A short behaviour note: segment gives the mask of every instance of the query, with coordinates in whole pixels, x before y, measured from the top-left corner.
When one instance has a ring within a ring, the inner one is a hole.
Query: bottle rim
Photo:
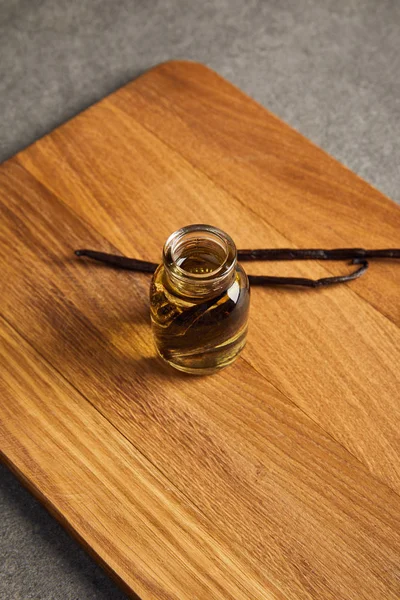
[[[189,291],[202,294],[222,288],[231,281],[237,262],[237,251],[234,241],[227,233],[216,227],[205,224],[193,224],[179,229],[170,235],[165,243],[163,250],[163,260],[167,273],[173,285],[181,291],[187,286]],[[212,246],[217,249],[221,259],[215,269],[210,272],[198,273],[189,272],[180,266],[179,261],[184,251],[188,252],[188,248],[198,249],[201,244]]]

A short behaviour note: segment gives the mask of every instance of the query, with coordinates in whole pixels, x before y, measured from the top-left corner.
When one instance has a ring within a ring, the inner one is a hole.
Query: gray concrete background
[[[171,58],[185,58],[205,62],[396,201],[400,201],[400,0],[394,0],[131,0],[0,0],[0,160],[4,160],[53,128],[153,65]],[[0,600],[117,600],[125,597],[82,550],[18,483],[4,467],[0,467]]]

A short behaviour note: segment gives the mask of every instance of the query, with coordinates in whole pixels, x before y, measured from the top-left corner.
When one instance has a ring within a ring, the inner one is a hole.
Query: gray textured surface
[[[170,58],[188,58],[208,64],[395,200],[400,201],[400,0],[216,0],[212,1],[168,0],[0,0],[0,160],[4,159],[151,66]],[[0,467],[0,600],[22,599],[63,600],[119,599],[124,597],[107,578],[4,468]]]
[[[126,597],[88,555],[18,482],[10,472],[0,465],[0,600],[124,600]]]

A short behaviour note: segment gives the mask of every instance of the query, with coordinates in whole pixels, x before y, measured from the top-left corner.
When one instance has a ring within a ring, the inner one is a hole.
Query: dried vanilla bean
[[[345,260],[352,257],[352,264],[359,264],[359,268],[347,275],[327,277],[315,280],[307,278],[248,275],[251,285],[266,286],[298,286],[316,288],[347,282],[356,279],[366,272],[368,268],[368,263],[365,257],[380,258],[400,258],[400,250],[371,250],[355,249],[317,250],[265,249],[263,250],[239,250],[238,255],[241,260],[315,260],[319,259],[326,260]],[[154,263],[112,254],[83,249],[74,252],[78,257],[87,257],[118,268],[140,272],[153,273],[158,265]]]
[[[318,249],[252,249],[238,250],[238,258],[242,261],[261,260],[265,261],[296,260],[339,260],[362,259],[380,258],[389,259],[400,259],[400,249],[386,249],[368,250],[360,248],[343,248],[330,250]]]

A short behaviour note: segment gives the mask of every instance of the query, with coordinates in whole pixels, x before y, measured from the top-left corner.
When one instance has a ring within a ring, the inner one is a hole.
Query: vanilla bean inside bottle
[[[248,279],[242,267],[238,264],[236,247],[229,235],[214,227],[207,225],[192,225],[178,230],[170,236],[164,246],[163,261],[154,274],[151,285],[150,298],[152,329],[157,350],[160,356],[175,368],[192,374],[205,374],[212,373],[231,364],[243,348],[246,340],[250,293]]]

